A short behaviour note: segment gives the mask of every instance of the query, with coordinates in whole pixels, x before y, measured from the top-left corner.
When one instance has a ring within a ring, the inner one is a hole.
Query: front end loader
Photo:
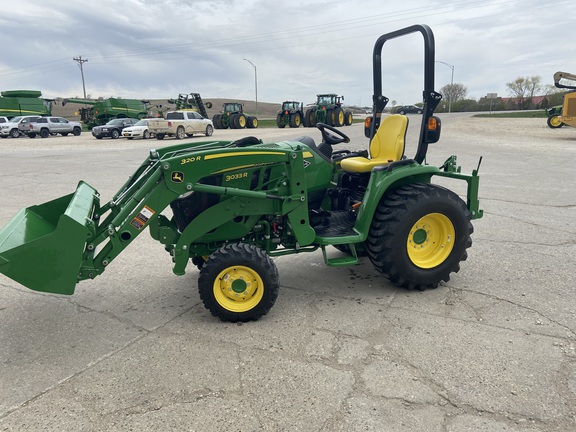
[[[435,288],[459,269],[471,244],[472,220],[483,216],[478,203],[478,168],[470,174],[462,173],[453,155],[439,168],[424,163],[428,145],[439,140],[441,123],[432,113],[442,97],[434,89],[434,38],[429,26],[416,25],[379,37],[374,48],[374,109],[364,128],[370,140],[369,149],[364,151],[334,150],[334,146],[349,142],[349,137],[334,127],[320,122],[321,144],[306,136],[292,140],[267,143],[251,136],[234,141],[210,141],[198,143],[183,143],[152,151],[109,202],[102,202],[97,190],[81,181],[74,193],[21,211],[0,232],[0,272],[33,290],[72,295],[77,283],[101,275],[117,256],[146,229],[171,254],[174,274],[183,275],[190,262],[199,269],[198,289],[201,300],[212,315],[231,322],[255,320],[268,313],[278,296],[280,283],[273,257],[321,250],[327,266],[351,266],[366,256],[384,277],[399,287],[421,290]],[[381,50],[386,41],[416,32],[422,33],[425,45],[424,111],[416,155],[411,159],[403,155],[408,117],[400,115],[383,116],[387,98],[382,95]],[[438,177],[447,177],[467,182],[466,202],[451,191],[431,182]]]
[[[547,123],[550,128],[559,128],[565,125],[576,127],[576,90],[576,75],[574,74],[559,71],[554,74],[554,82],[556,87],[559,88],[572,90],[564,95],[562,106],[553,108],[553,109],[547,111],[548,116]]]

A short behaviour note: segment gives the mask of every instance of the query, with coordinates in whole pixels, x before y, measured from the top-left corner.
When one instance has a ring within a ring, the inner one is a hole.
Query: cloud
[[[119,2],[108,0],[92,1],[70,0],[55,7],[54,3],[41,0],[19,0],[11,5],[9,13],[0,18],[3,31],[0,37],[3,54],[0,64],[0,89],[41,89],[46,97],[82,97],[82,84],[78,64],[71,59],[80,55],[89,61],[83,65],[87,92],[93,97],[171,98],[185,92],[199,92],[206,98],[223,97],[249,100],[255,98],[254,69],[244,58],[256,65],[259,101],[274,102],[290,99],[311,102],[317,93],[332,92],[344,95],[346,103],[370,105],[372,93],[372,48],[379,35],[417,23],[430,24],[436,39],[437,59],[454,66],[454,81],[467,87],[471,97],[478,98],[491,91],[506,97],[506,84],[519,76],[541,76],[543,83],[552,83],[552,74],[558,70],[576,71],[576,61],[557,40],[571,36],[576,7],[572,1],[557,1],[553,8],[544,2],[532,0],[439,1],[409,0],[399,3],[364,0],[353,2],[339,2],[320,0],[273,2],[261,0],[134,0]],[[422,98],[422,43],[417,34],[403,39],[391,41],[384,46],[384,94],[398,103],[416,103]],[[450,82],[452,70],[444,64],[436,63],[436,89]]]

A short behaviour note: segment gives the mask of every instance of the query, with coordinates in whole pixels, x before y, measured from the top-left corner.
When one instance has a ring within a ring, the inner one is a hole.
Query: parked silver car
[[[51,135],[59,134],[63,136],[70,134],[77,136],[81,135],[82,127],[81,123],[74,121],[70,121],[62,117],[41,117],[33,121],[20,123],[19,128],[20,132],[31,138],[35,138],[37,134],[44,139]]]

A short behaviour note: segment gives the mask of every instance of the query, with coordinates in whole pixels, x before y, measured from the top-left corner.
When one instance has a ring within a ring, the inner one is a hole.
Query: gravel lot
[[[327,268],[320,253],[276,258],[282,285],[277,303],[267,316],[257,322],[240,325],[218,322],[203,308],[196,290],[197,271],[189,266],[186,277],[172,275],[169,255],[144,233],[97,279],[80,283],[72,297],[34,293],[0,274],[0,429],[6,431],[385,431],[564,432],[576,429],[576,278],[576,194],[573,164],[576,154],[576,128],[549,129],[544,119],[483,119],[464,114],[443,115],[443,137],[429,149],[428,162],[440,165],[450,154],[457,154],[464,173],[476,168],[482,155],[480,198],[485,217],[474,222],[475,231],[468,259],[450,281],[437,289],[420,293],[397,289],[381,278],[368,262],[350,268]],[[87,132],[78,137],[0,139],[0,227],[21,208],[70,193],[81,178],[99,190],[103,198],[111,197],[153,147],[169,145],[172,141],[97,140]],[[259,129],[251,131],[216,131],[213,139],[231,139],[249,134],[271,141],[307,134],[319,142],[318,130]],[[366,148],[361,124],[341,129],[352,137],[350,148]],[[414,114],[409,138],[415,136],[418,117]]]

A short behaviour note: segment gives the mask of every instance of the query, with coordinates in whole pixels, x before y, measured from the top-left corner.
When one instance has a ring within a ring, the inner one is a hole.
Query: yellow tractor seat
[[[374,167],[389,164],[393,162],[401,160],[404,154],[405,146],[405,140],[408,124],[408,118],[404,115],[394,114],[382,119],[381,123],[375,135],[370,143],[369,154],[371,158],[359,157],[354,157],[346,158],[341,161],[341,166],[343,170],[351,172],[362,173],[370,172]]]

